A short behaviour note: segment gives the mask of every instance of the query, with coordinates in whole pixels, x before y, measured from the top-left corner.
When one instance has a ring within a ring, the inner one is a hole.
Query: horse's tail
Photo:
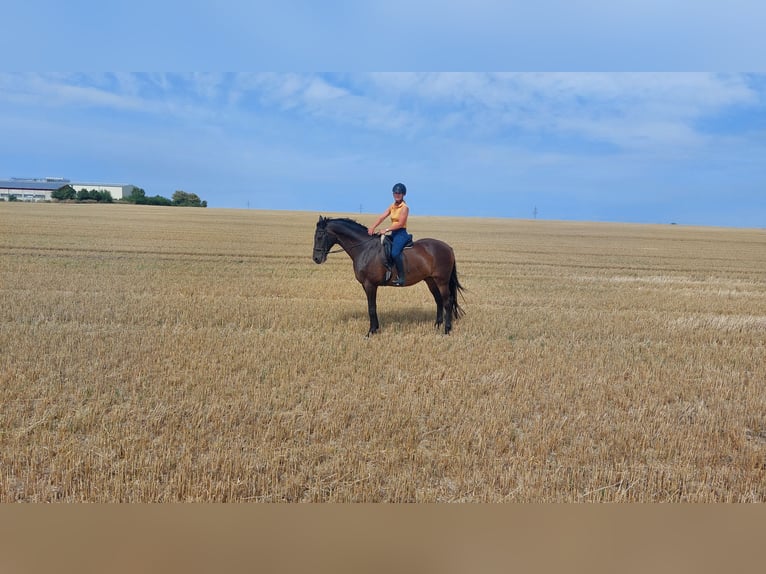
[[[464,291],[464,287],[459,283],[456,266],[454,262],[453,265],[449,283],[450,298],[452,310],[452,316],[454,319],[458,319],[466,313],[460,305],[458,301],[458,292],[462,297],[462,292]]]

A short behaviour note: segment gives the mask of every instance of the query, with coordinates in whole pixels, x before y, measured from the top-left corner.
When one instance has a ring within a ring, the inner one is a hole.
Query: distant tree
[[[91,190],[91,199],[95,199],[98,202],[111,203],[113,202],[113,198],[111,194],[108,190]]]
[[[173,205],[170,199],[159,195],[153,196],[144,198],[143,204],[152,205],[169,206]]]
[[[79,201],[84,201],[92,199],[90,191],[84,188],[82,188],[76,192],[76,199]]]
[[[130,194],[123,199],[127,202],[137,204],[144,204],[146,197],[145,191],[141,188],[137,187],[134,187]]]
[[[185,192],[181,190],[177,190],[172,197],[172,202],[174,206],[203,207],[207,206],[206,202],[202,201],[197,194]]]
[[[51,198],[59,200],[71,200],[76,199],[77,193],[75,189],[70,185],[68,184],[56,190],[51,193]]]

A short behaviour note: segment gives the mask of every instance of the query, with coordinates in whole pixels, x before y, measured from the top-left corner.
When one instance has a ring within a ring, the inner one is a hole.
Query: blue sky
[[[199,194],[212,207],[377,213],[386,208],[394,182],[405,182],[413,214],[555,219],[766,227],[766,74],[762,68],[766,43],[759,29],[766,9],[752,0],[730,0],[725,11],[712,11],[710,1],[539,2],[527,3],[493,0],[396,2],[300,2],[190,2],[182,12],[137,0],[122,10],[119,3],[68,3],[31,1],[8,8],[6,33],[0,37],[0,47],[6,55],[34,27],[39,42],[26,42],[14,67],[25,69],[238,69],[518,69],[544,72],[226,72],[0,72],[0,178],[58,176],[78,180],[131,183],[168,198],[178,189]],[[85,33],[107,23],[108,37]],[[678,72],[683,69],[722,70],[718,72]]]

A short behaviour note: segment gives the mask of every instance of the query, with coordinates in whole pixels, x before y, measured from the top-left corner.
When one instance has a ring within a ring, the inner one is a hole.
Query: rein
[[[379,234],[374,234],[374,235],[349,247],[347,250],[342,247],[340,247],[334,250],[329,250],[325,253],[329,254],[340,253],[344,251],[350,252],[352,250],[375,239],[379,239]]]

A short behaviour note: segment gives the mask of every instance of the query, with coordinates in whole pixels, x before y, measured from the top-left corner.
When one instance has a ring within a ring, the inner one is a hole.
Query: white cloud
[[[761,96],[750,87],[746,76],[725,74],[652,74],[410,73],[332,75],[310,74],[158,74],[138,75],[124,73],[96,75],[17,74],[0,76],[0,98],[13,105],[85,109],[92,108],[137,113],[198,123],[201,128],[224,121],[216,129],[247,131],[247,126],[280,121],[271,114],[280,111],[308,121],[323,121],[325,129],[365,131],[391,137],[465,139],[486,142],[498,137],[541,138],[594,142],[629,149],[703,145],[705,138],[694,125],[700,120],[730,108],[757,105]]]
[[[406,128],[407,135],[417,130],[421,136],[428,134],[442,137],[486,140],[518,131],[522,135],[569,139],[576,138],[626,149],[702,144],[705,138],[694,127],[698,120],[731,107],[757,104],[759,98],[741,75],[691,74],[576,74],[393,73],[353,76],[350,80],[352,90],[357,94],[351,106],[348,99],[340,102],[354,111],[346,116],[335,114],[339,122],[348,121],[374,129],[394,130]],[[310,111],[319,115],[328,111],[320,107]],[[375,122],[380,117],[390,118],[385,122]],[[404,119],[389,121],[394,116]]]

